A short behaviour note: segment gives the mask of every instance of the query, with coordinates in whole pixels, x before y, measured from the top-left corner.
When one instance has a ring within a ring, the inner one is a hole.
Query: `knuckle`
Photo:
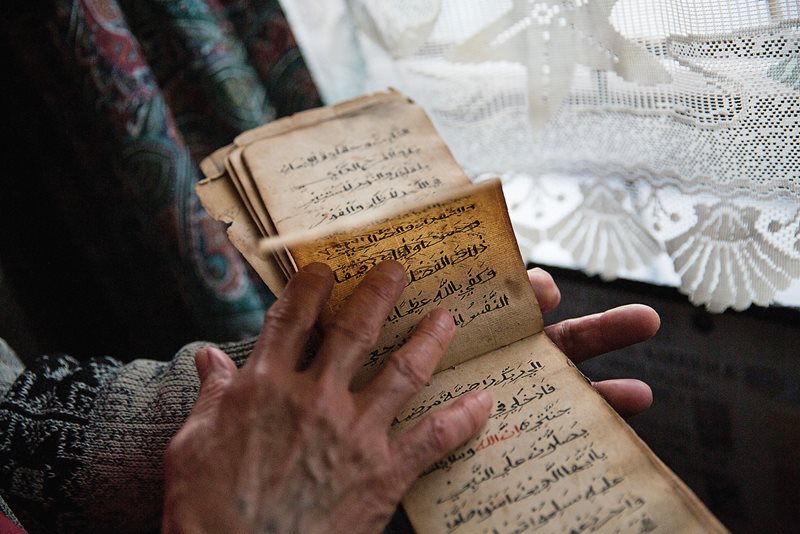
[[[571,354],[574,345],[573,332],[573,319],[567,319],[558,324],[557,335],[559,342],[559,344],[562,349],[567,355]]]
[[[374,276],[364,280],[360,285],[359,290],[373,299],[390,305],[394,303],[396,297],[395,292],[396,284],[384,276]]]
[[[334,320],[330,328],[331,331],[346,339],[357,346],[367,348],[371,347],[377,342],[378,334],[377,328],[372,328],[362,319],[358,319],[348,315],[339,315]]]
[[[427,426],[427,434],[429,447],[438,454],[443,454],[451,449],[450,442],[450,425],[448,420],[440,413],[435,412],[428,417]]]
[[[483,423],[484,418],[475,406],[474,403],[464,404],[462,403],[460,407],[463,414],[463,419],[466,424],[465,429],[465,434],[472,435],[480,429]]]
[[[274,328],[279,332],[287,327],[295,325],[302,321],[303,315],[297,313],[289,306],[284,302],[278,301],[270,307],[265,315],[265,319],[264,323],[266,328]]]
[[[249,388],[261,390],[271,390],[276,385],[274,375],[268,360],[266,364],[254,365],[245,376],[243,381],[245,386]]]
[[[449,344],[448,341],[448,333],[445,328],[438,324],[431,325],[427,325],[423,328],[417,330],[416,334],[425,338],[431,345],[434,345],[430,348],[438,354],[443,354],[447,349]]]
[[[411,360],[407,357],[405,357],[395,352],[387,361],[387,365],[391,368],[392,372],[396,374],[415,391],[419,390],[426,384],[430,377],[428,373],[421,369]]]

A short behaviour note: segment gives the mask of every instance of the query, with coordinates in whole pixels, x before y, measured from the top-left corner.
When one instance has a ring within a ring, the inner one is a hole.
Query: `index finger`
[[[333,283],[331,269],[322,263],[314,263],[306,266],[295,274],[290,280],[280,297],[267,311],[258,340],[245,367],[264,367],[270,364],[283,366],[294,370],[297,366],[319,315],[329,296]]]
[[[358,365],[377,341],[379,332],[393,306],[405,287],[405,271],[402,265],[394,261],[385,261],[370,270],[340,310],[327,322],[324,340],[311,367],[318,373],[332,373],[335,381],[348,387]]]

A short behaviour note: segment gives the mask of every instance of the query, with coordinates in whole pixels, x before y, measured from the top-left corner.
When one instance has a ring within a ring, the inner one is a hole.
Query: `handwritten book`
[[[276,295],[294,270],[316,260],[332,266],[335,282],[329,306],[335,311],[373,264],[390,258],[405,264],[409,283],[385,323],[379,341],[366,359],[352,386],[358,388],[378,370],[384,359],[408,337],[414,325],[432,308],[445,307],[454,317],[458,334],[430,382],[397,417],[392,429],[396,432],[470,391],[483,388],[492,392],[494,404],[488,424],[477,437],[426,470],[402,501],[412,523],[418,532],[726,532],[692,492],[654,455],[543,332],[542,317],[517,247],[498,180],[471,185],[419,106],[392,90],[283,119],[240,135],[233,144],[210,155],[201,166],[207,178],[196,189],[209,214],[229,224],[230,238]]]

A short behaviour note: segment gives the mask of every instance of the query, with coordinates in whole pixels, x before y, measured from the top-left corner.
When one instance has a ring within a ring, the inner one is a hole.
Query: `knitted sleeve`
[[[82,362],[68,356],[43,356],[26,369],[15,368],[11,358],[0,358],[0,502],[4,501],[28,532],[146,532],[159,530],[163,491],[162,457],[168,442],[181,426],[196,399],[199,383],[193,361],[194,353],[207,343],[198,342],[183,347],[171,361],[137,360],[126,365],[106,356]],[[252,349],[252,341],[220,346],[240,365]]]

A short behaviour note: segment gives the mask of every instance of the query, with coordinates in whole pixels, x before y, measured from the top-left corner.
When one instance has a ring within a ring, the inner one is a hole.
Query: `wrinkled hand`
[[[660,326],[660,319],[657,313],[650,307],[638,304],[632,304],[611,309],[605,312],[562,321],[546,327],[545,331],[552,341],[576,364],[593,357],[649,339],[657,332]],[[594,387],[621,416],[632,416],[645,410],[652,404],[652,391],[646,383],[633,379],[613,379],[593,383]],[[538,300],[541,310],[545,313],[555,308],[560,302],[560,292],[550,274],[539,268],[528,270],[528,276]]]
[[[307,343],[330,292],[332,279],[330,269],[318,264],[306,267],[292,279],[278,302],[271,307],[252,355],[240,371],[221,350],[210,348],[197,352],[196,361],[201,387],[197,403],[182,429],[172,440],[165,455],[166,484],[163,526],[164,532],[376,532],[385,525],[402,496],[423,469],[474,435],[484,425],[492,402],[486,392],[473,392],[442,411],[431,413],[416,426],[390,439],[388,426],[405,403],[425,384],[455,333],[453,320],[444,310],[436,310],[420,322],[410,340],[392,356],[371,383],[357,393],[348,390],[352,378],[404,286],[405,275],[400,265],[389,261],[372,270],[339,313],[326,319],[325,336],[314,360],[305,370],[298,370]],[[549,326],[546,330],[551,339],[576,362],[647,339],[659,328],[658,315],[649,307],[633,305]],[[593,385],[624,416],[646,409],[653,396],[644,383],[632,380],[609,380]],[[534,268],[528,275],[544,313],[556,307],[561,296],[549,273]]]
[[[388,261],[371,270],[342,309],[326,322],[325,335],[310,367],[297,371],[306,345],[334,282],[330,270],[321,264],[309,265],[292,278],[280,299],[269,309],[257,345],[240,371],[223,352],[212,348],[197,352],[196,362],[201,382],[199,398],[184,426],[172,440],[165,455],[165,498],[163,526],[164,532],[378,532],[387,523],[401,497],[423,469],[474,435],[485,424],[492,401],[486,392],[473,392],[439,412],[431,413],[413,428],[389,438],[389,424],[408,400],[426,383],[455,333],[453,318],[444,310],[437,310],[421,321],[405,346],[391,355],[377,376],[362,391],[348,391],[353,375],[377,339],[378,332],[404,287],[405,273],[401,265]]]

